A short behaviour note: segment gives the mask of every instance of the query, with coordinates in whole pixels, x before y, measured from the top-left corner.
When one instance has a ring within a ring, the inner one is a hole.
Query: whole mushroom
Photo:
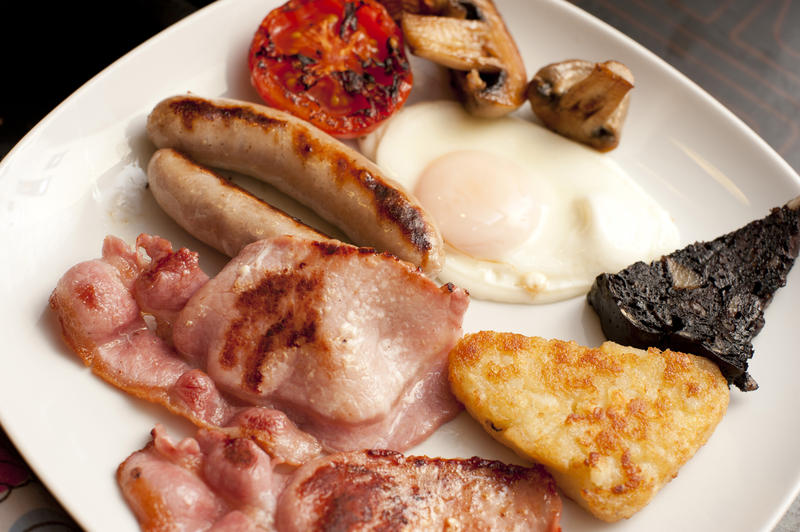
[[[601,151],[608,151],[617,147],[628,108],[630,92],[634,85],[633,73],[623,64],[615,61],[596,63],[578,59],[573,59],[547,65],[539,70],[528,85],[527,95],[536,116],[549,128],[564,136],[589,145]]]

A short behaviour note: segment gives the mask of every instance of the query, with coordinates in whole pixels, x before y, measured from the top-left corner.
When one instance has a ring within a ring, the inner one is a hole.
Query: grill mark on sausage
[[[312,143],[312,139],[307,135],[305,131],[297,131],[292,139],[294,148],[304,163],[314,155],[316,150]]]
[[[398,227],[404,237],[414,250],[423,254],[430,252],[434,245],[430,238],[428,225],[420,208],[410,203],[404,193],[398,190],[373,173],[340,154],[334,140],[332,146],[322,142],[302,128],[294,128],[290,141],[292,149],[304,165],[314,162],[328,164],[334,183],[340,187],[345,183],[352,182],[358,183],[369,194],[378,218]],[[265,131],[288,127],[289,123],[282,119],[268,116],[251,108],[234,104],[222,105],[189,96],[170,101],[169,108],[181,121],[183,127],[187,130],[192,131],[197,119],[222,121],[229,128],[234,121],[240,121],[245,124],[257,126]]]
[[[270,117],[243,106],[233,105],[218,105],[204,100],[188,97],[170,101],[170,108],[176,115],[180,117],[184,128],[192,131],[196,119],[201,118],[207,120],[222,120],[228,127],[233,120],[240,120],[246,123],[256,125],[265,130],[270,130],[274,128],[285,127],[287,124],[285,120]]]
[[[244,389],[258,393],[263,380],[263,368],[277,352],[283,352],[317,342],[317,349],[324,349],[323,339],[317,337],[317,322],[320,316],[316,308],[319,295],[320,275],[313,272],[294,270],[285,270],[278,273],[265,276],[254,288],[240,292],[234,305],[237,316],[228,327],[219,360],[223,368],[230,369],[237,365],[243,367],[242,384]],[[270,324],[264,331],[263,324]]]
[[[335,183],[340,188],[349,181],[354,181],[370,192],[373,205],[380,218],[398,226],[405,237],[416,250],[425,253],[433,248],[427,232],[428,227],[421,210],[410,203],[405,195],[351,160],[338,154],[336,148],[322,144],[304,131],[300,130],[294,133],[292,139],[292,148],[305,165],[313,161],[327,161]]]
[[[410,241],[415,248],[423,252],[427,252],[433,247],[427,235],[427,226],[419,209],[409,204],[398,190],[389,186],[366,171],[360,171],[361,182],[371,191],[375,200],[375,204],[382,217],[395,222],[401,227],[405,237]]]

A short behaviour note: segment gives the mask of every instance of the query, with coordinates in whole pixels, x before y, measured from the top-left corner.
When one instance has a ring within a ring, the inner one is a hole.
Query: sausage
[[[266,182],[314,210],[319,216],[340,228],[355,244],[389,252],[414,264],[430,275],[435,275],[441,268],[444,255],[442,238],[436,225],[415,199],[363,155],[308,123],[282,111],[248,102],[226,99],[207,99],[189,95],[169,97],[156,105],[147,120],[147,133],[156,147],[177,149],[202,164],[239,172]]]
[[[289,234],[316,240],[331,240],[330,238],[263,201],[208,169],[194,162],[184,155],[172,149],[159,149],[152,156],[147,166],[148,185],[159,206],[182,227],[195,237],[228,256],[235,257],[244,246],[260,239]]]

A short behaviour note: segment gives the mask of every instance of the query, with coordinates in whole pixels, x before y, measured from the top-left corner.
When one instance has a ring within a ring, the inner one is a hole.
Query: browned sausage
[[[326,236],[256,197],[208,169],[192,161],[182,154],[172,149],[161,149],[156,151],[150,160],[147,170],[149,187],[161,208],[193,236],[229,256],[236,256],[244,246],[260,239],[289,234],[317,240],[330,240]]]
[[[312,209],[321,217],[339,227],[355,244],[389,252],[420,267],[429,274],[438,273],[443,261],[443,244],[439,230],[414,197],[384,175],[378,167],[361,154],[306,122],[278,110],[242,101],[202,98],[190,95],[170,97],[159,103],[148,117],[147,131],[155,146],[175,148],[202,164],[231,170],[263,180]]]

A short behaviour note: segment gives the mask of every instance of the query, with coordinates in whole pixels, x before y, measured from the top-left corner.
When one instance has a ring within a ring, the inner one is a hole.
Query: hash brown
[[[607,341],[598,348],[582,347],[578,343],[486,331],[464,336],[450,353],[449,375],[453,392],[490,435],[525,457],[546,466],[563,492],[600,519],[611,522],[627,518],[645,506],[709,438],[726,411],[729,400],[729,386],[716,365],[705,358],[667,350],[629,348]]]

